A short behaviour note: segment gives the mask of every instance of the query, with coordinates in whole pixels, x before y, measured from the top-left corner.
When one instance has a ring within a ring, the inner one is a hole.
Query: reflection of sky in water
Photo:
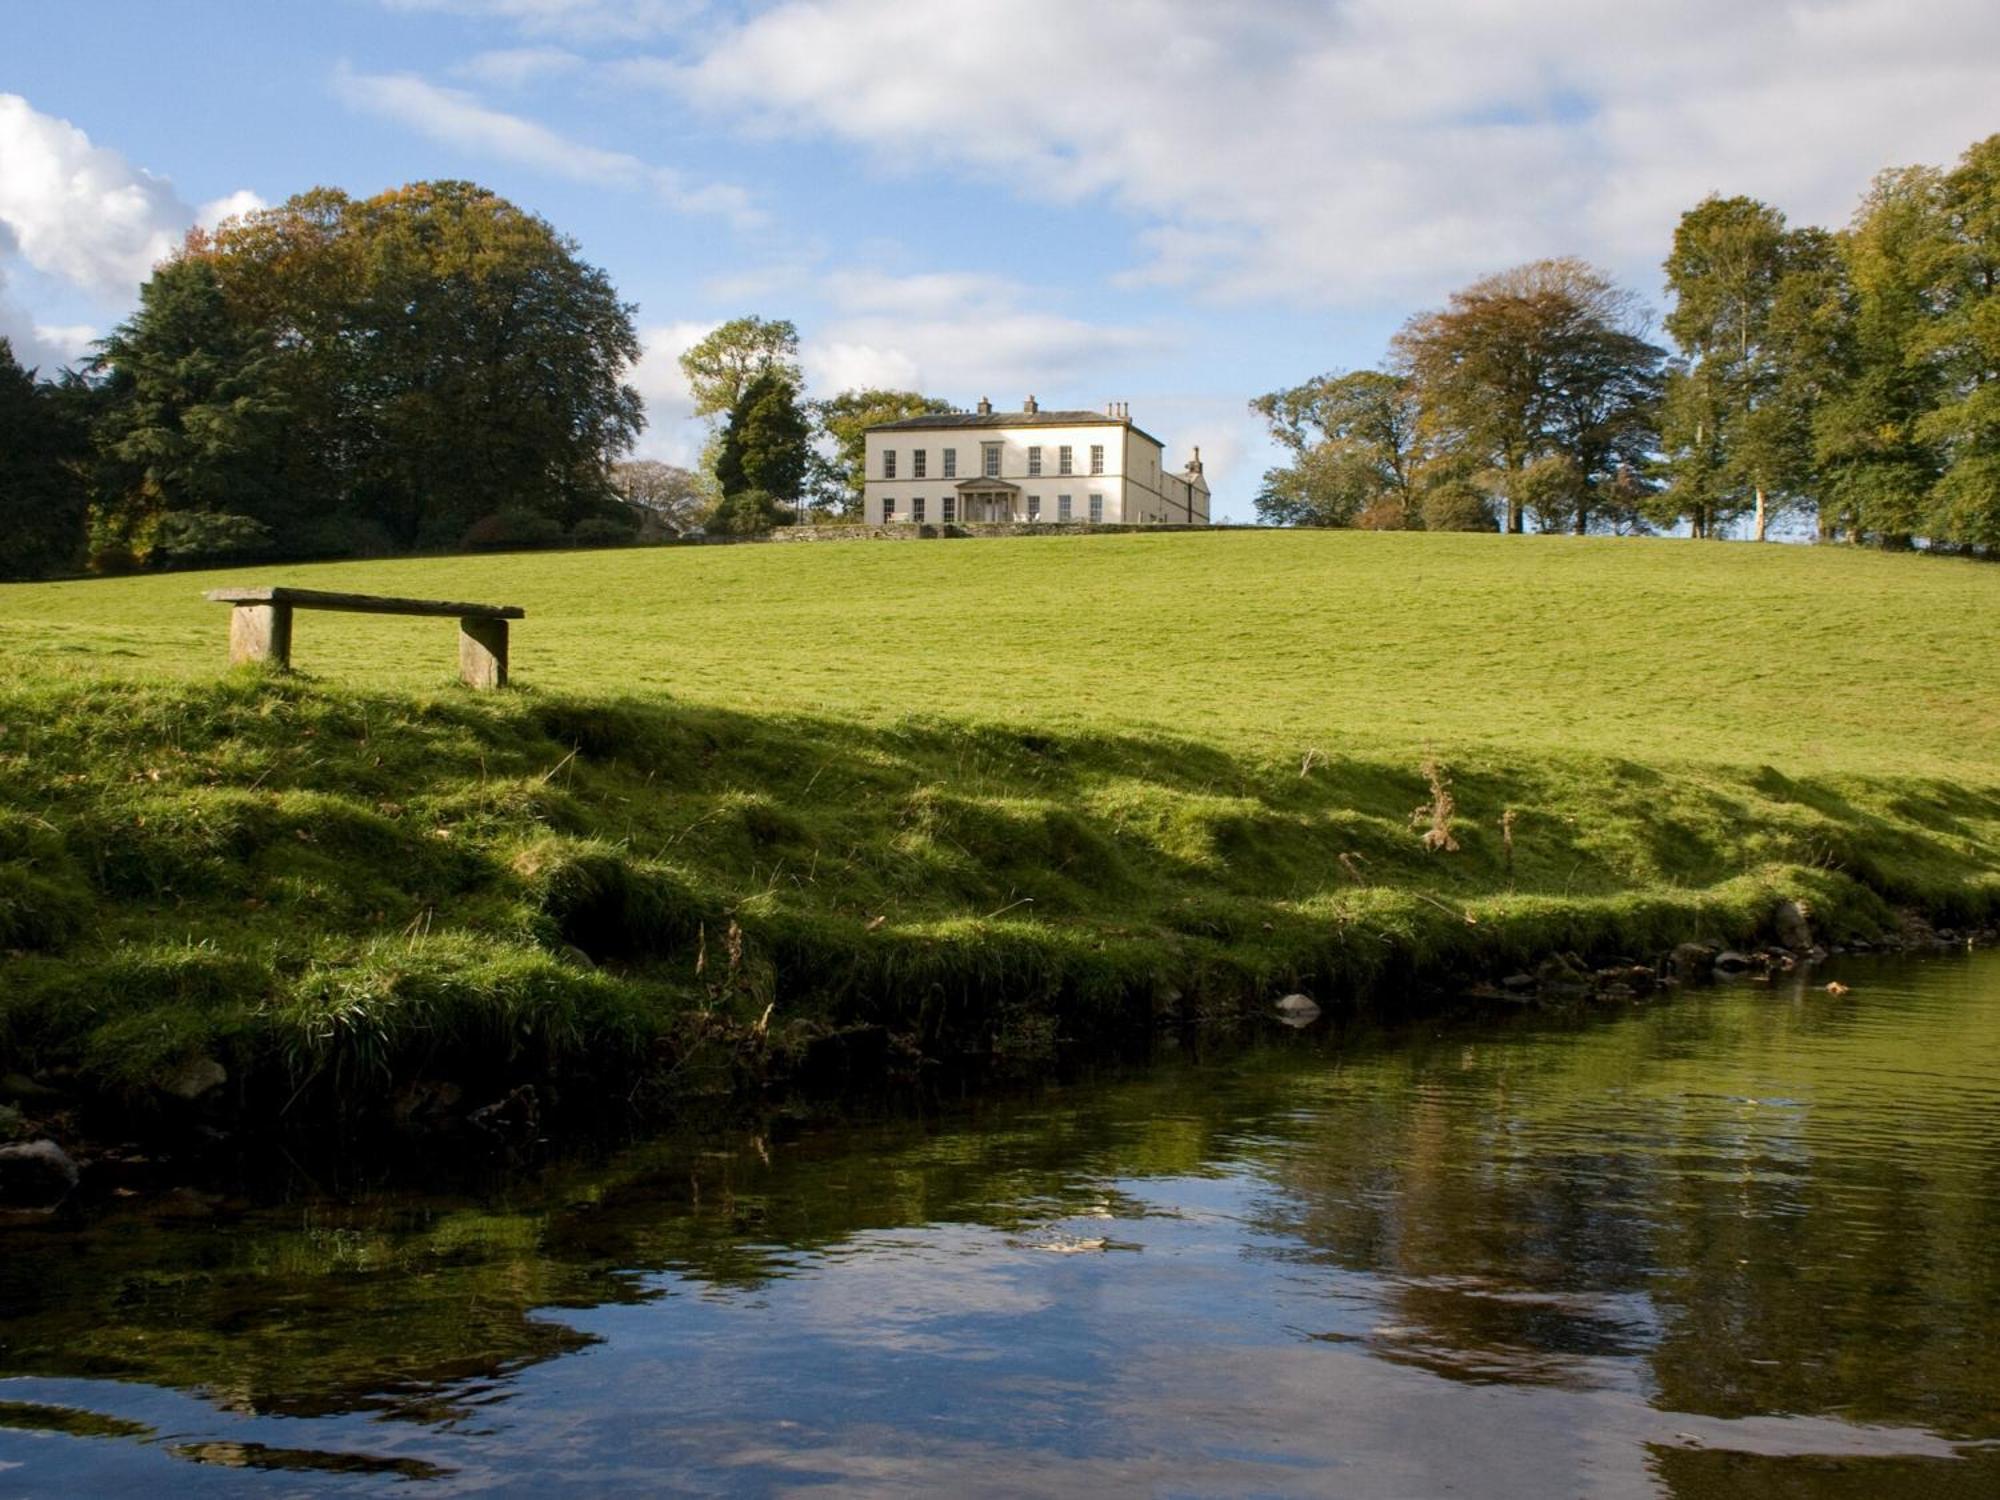
[[[711,1211],[744,1230],[612,1266],[585,1259],[586,1284],[621,1288],[627,1299],[533,1313],[580,1333],[475,1376],[420,1379],[422,1419],[388,1420],[351,1390],[323,1415],[252,1415],[255,1399],[39,1373],[0,1383],[0,1493],[204,1493],[705,1491],[1000,1494],[1733,1495],[1772,1489],[1819,1498],[2000,1494],[2000,1451],[1952,1446],[1978,1412],[2000,1412],[2000,1368],[1977,1351],[1995,1331],[2000,1242],[1988,1230],[2000,1033],[2000,961],[1982,961],[1980,985],[1882,979],[1880,1010],[1815,1011],[1810,997],[1732,993],[1578,1030],[1478,1033],[1476,1043],[1201,1069],[1162,1088],[1112,1085],[1073,1100],[1080,1113],[990,1109],[976,1127],[871,1139],[927,1217],[911,1224],[826,1142],[802,1143],[798,1178],[746,1167],[744,1204]],[[627,1186],[552,1213],[539,1252],[501,1271],[549,1278],[556,1242],[628,1248],[688,1215]],[[136,1438],[33,1430],[32,1404],[109,1413],[146,1429]],[[507,1310],[508,1273],[467,1283],[466,1320]],[[825,1173],[852,1184],[853,1202],[797,1208]],[[831,1221],[836,1233],[771,1234],[772,1224]]]

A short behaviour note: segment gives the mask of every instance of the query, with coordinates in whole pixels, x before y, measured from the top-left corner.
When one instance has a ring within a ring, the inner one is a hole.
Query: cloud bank
[[[1017,0],[1000,7],[974,0],[787,0],[710,34],[683,56],[629,59],[622,72],[764,132],[842,139],[870,150],[889,171],[975,171],[1026,200],[1109,203],[1128,219],[1137,251],[1126,281],[1324,307],[1428,296],[1468,276],[1542,254],[1580,252],[1651,279],[1678,214],[1711,191],[1760,195],[1799,217],[1841,223],[1874,169],[1902,161],[1946,161],[2000,124],[2000,9],[1986,0],[1800,0],[1780,6],[1713,0],[1469,4],[1464,0],[1358,0],[1223,6],[1204,0]]]
[[[95,144],[71,122],[38,112],[20,95],[0,93],[0,328],[24,363],[47,366],[77,359],[98,331],[91,325],[41,323],[8,296],[22,266],[79,292],[107,311],[123,312],[154,265],[178,246],[189,228],[263,206],[263,200],[246,189],[199,207],[184,202],[169,180],[136,167],[118,152]]]

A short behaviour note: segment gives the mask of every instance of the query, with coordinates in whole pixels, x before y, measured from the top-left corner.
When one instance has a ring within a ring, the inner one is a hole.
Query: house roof
[[[958,412],[917,416],[875,425],[868,432],[937,431],[1023,427],[1074,427],[1103,426],[1129,428],[1138,435],[1163,448],[1161,441],[1126,418],[1116,417],[1092,410],[1040,410],[1033,412]]]
[[[1018,484],[996,477],[974,477],[958,481],[954,487],[960,492],[1018,492],[1020,488]]]

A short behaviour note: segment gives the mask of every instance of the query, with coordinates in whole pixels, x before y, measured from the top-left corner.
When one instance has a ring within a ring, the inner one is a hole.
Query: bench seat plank
[[[509,620],[526,618],[524,608],[516,606],[428,600],[356,594],[288,587],[228,588],[206,591],[207,600],[238,605],[287,605],[295,608],[353,612],[474,619]]]

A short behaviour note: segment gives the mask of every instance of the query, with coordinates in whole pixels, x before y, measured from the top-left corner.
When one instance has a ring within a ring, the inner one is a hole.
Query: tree
[[[1412,317],[1393,341],[1398,371],[1410,381],[1421,415],[1422,437],[1458,472],[1483,476],[1475,481],[1505,504],[1507,531],[1520,532],[1532,507],[1539,524],[1590,529],[1606,485],[1625,475],[1643,472],[1656,441],[1662,351],[1642,337],[1646,316],[1634,297],[1581,260],[1542,260],[1491,276],[1451,296],[1445,308]],[[1568,459],[1565,481],[1545,460]]]
[[[89,453],[87,428],[78,405],[82,393],[74,383],[53,387],[40,382],[16,361],[9,340],[0,335],[0,578],[31,578],[72,569],[83,559],[87,489],[82,472]]]
[[[1932,248],[1923,258],[1929,316],[1917,330],[1911,354],[1934,371],[1938,384],[1932,408],[1917,420],[1916,435],[1936,450],[1939,466],[1924,529],[1934,541],[1995,551],[2000,548],[2000,134],[1973,145],[1939,184],[1931,228]]]
[[[710,524],[716,532],[734,535],[752,535],[767,531],[776,526],[793,524],[797,518],[797,511],[784,505],[766,491],[752,488],[739,490],[725,497],[717,506],[710,519]]]
[[[279,369],[284,360],[269,329],[232,317],[217,266],[209,259],[181,258],[164,263],[141,289],[139,309],[98,346],[97,367],[106,374],[106,409],[96,431],[108,485],[99,542],[116,559],[149,553],[153,531],[164,514],[186,512],[251,517],[266,525],[285,509],[286,384]]]
[[[789,320],[769,320],[753,315],[732,319],[717,327],[678,358],[693,395],[695,417],[717,417],[734,411],[751,384],[764,375],[776,373],[797,386],[801,384],[797,330]]]
[[[674,532],[683,532],[699,524],[717,498],[699,475],[690,470],[655,460],[632,460],[612,465],[611,487],[626,503],[651,513]]]
[[[715,471],[725,502],[747,492],[763,492],[785,507],[798,504],[813,468],[812,427],[792,377],[775,367],[756,376],[742,392],[731,411],[720,441]]]
[[[1835,348],[1832,388],[1815,419],[1815,455],[1824,476],[1822,508],[1830,507],[1853,539],[1866,535],[1885,545],[1902,546],[1922,532],[1940,470],[1939,454],[1920,432],[1922,418],[1939,405],[1944,386],[1938,365],[1913,355],[1922,345],[1941,248],[1937,232],[1942,182],[1934,168],[1916,167],[1880,173],[1839,243],[1845,282],[1842,292],[1844,312]]]
[[[1711,197],[1681,218],[1665,268],[1673,305],[1664,323],[1685,356],[1668,378],[1675,390],[1670,400],[1676,415],[1668,433],[1670,472],[1688,479],[1690,517],[1697,535],[1712,535],[1715,517],[1746,510],[1753,517],[1753,536],[1764,541],[1773,517],[1807,500],[1817,487],[1811,428],[1818,391],[1802,379],[1795,341],[1808,335],[1811,295],[1828,261],[1829,242],[1819,231],[1788,231],[1782,213],[1753,199]]]
[[[865,433],[871,426],[917,416],[949,413],[954,409],[950,402],[912,392],[869,388],[848,390],[816,404],[816,416],[834,448],[834,484],[841,499],[841,510],[850,515],[861,514],[865,482]]]
[[[1322,526],[1369,525],[1409,530],[1423,525],[1420,476],[1424,456],[1419,442],[1418,409],[1408,380],[1375,370],[1321,377],[1252,399],[1250,408],[1265,418],[1274,439],[1293,456],[1289,464],[1267,471],[1256,505],[1260,518],[1271,524]]]
[[[272,528],[283,552],[350,551],[367,534],[394,548],[453,543],[473,520],[508,506],[532,510],[564,528],[603,510],[610,462],[629,447],[643,420],[640,399],[622,377],[640,352],[630,308],[547,222],[470,183],[421,182],[361,201],[321,188],[191,237],[143,289],[141,311],[107,342],[100,366],[117,400],[106,438],[128,481],[115,503],[130,517],[189,507],[243,514]]]

